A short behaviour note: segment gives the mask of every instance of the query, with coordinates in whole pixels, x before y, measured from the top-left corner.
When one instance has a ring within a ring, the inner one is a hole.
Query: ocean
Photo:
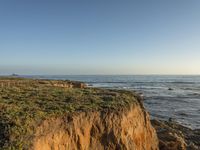
[[[82,81],[93,87],[109,88],[114,89],[121,89],[135,91],[144,97],[144,104],[146,108],[149,112],[152,119],[155,118],[163,120],[167,120],[170,118],[175,121],[190,128],[195,129],[200,129],[200,76],[176,76],[172,75],[168,76],[152,75],[114,75],[116,76],[110,75],[67,75],[63,76],[26,76],[25,77],[45,79],[50,79],[71,80]]]

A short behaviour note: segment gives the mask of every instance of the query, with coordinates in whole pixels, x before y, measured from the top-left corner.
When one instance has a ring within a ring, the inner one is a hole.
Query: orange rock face
[[[50,149],[59,150],[66,150],[70,149],[75,150],[100,150],[107,149],[111,150],[115,149],[132,150],[158,150],[158,142],[156,133],[150,122],[148,113],[142,108],[138,105],[133,105],[135,106],[131,106],[125,110],[114,111],[110,110],[104,111],[77,112],[69,116],[66,116],[62,118],[54,118],[44,121],[42,125],[37,128],[37,132],[35,135],[32,149],[37,150],[52,150]]]

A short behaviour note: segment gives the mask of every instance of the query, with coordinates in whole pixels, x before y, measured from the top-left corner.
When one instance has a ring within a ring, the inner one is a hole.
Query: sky
[[[56,75],[79,74],[162,74],[200,74],[200,0],[0,0],[0,75],[16,73],[26,75]]]

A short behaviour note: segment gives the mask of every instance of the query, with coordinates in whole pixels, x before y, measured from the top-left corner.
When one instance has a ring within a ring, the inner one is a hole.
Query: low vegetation
[[[81,111],[95,110],[110,109],[115,110],[123,107],[135,102],[134,93],[126,91],[107,90],[103,89],[91,88],[72,88],[77,86],[57,86],[60,85],[66,85],[68,84],[77,85],[78,82],[62,81],[38,80],[27,79],[19,78],[0,78],[0,149],[21,149],[28,148],[30,143],[29,141],[33,138],[36,128],[40,124],[46,119],[50,117],[55,117],[64,115],[70,113]]]

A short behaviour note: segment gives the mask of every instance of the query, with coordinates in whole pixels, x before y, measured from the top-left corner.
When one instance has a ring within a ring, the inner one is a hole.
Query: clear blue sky
[[[52,0],[0,0],[0,74],[9,74],[13,73],[24,74],[200,74],[200,0],[139,0],[137,1],[131,0]]]

